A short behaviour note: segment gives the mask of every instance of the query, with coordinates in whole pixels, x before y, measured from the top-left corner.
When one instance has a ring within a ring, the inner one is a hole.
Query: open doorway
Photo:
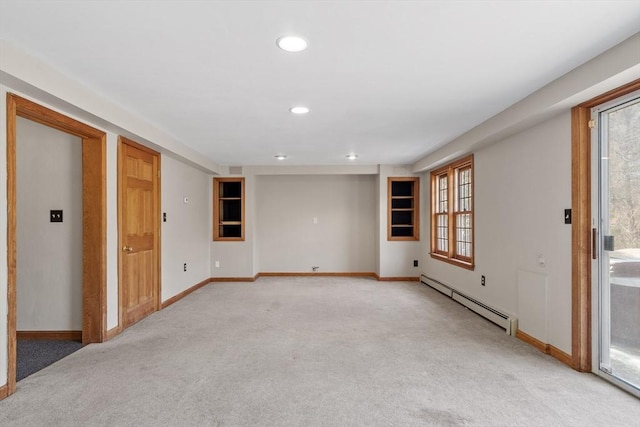
[[[17,309],[17,382],[79,349],[82,344],[82,139],[78,137],[18,116],[16,123],[16,180],[17,194],[16,213],[17,262],[16,287]]]
[[[16,245],[17,241],[17,224],[20,220],[17,214],[17,165],[16,158],[17,136],[16,129],[18,116],[81,138],[82,214],[82,259],[81,334],[83,343],[103,342],[106,332],[106,133],[13,94],[7,94],[7,159],[8,251],[8,381],[7,388],[8,394],[15,392],[17,368],[17,266],[20,261]]]

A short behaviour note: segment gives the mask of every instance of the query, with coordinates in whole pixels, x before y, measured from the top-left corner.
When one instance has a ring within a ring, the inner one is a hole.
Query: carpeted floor
[[[73,341],[55,340],[18,340],[17,345],[17,382],[82,348],[82,343]]]
[[[145,319],[105,344],[90,345],[18,383],[17,393],[0,402],[0,425],[5,426],[357,426],[637,426],[640,419],[639,400],[591,374],[579,373],[505,333],[500,329],[426,286],[414,283],[334,278],[262,278],[253,283],[212,283],[168,308]]]

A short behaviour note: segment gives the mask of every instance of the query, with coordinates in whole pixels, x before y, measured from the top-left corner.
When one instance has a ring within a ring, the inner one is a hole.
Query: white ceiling
[[[640,31],[640,1],[152,1],[54,1],[0,0],[0,36],[152,123],[221,165],[313,164],[318,165],[363,164],[410,164],[567,72]],[[277,37],[294,33],[307,38],[310,47],[302,53],[286,53],[275,45]],[[287,109],[301,103],[312,109],[307,116],[293,116]],[[345,158],[351,151],[360,157],[353,163]],[[273,159],[279,152],[289,156],[284,162]]]

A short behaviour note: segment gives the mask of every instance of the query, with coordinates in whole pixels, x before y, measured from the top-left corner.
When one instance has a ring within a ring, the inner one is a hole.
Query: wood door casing
[[[119,210],[120,260],[119,297],[120,325],[123,329],[140,320],[158,309],[160,288],[159,279],[159,171],[160,155],[154,151],[121,137],[119,146],[120,150],[119,165]]]
[[[572,346],[573,368],[579,371],[592,372],[592,308],[591,299],[592,280],[591,273],[592,252],[591,193],[591,132],[588,124],[591,117],[590,109],[599,105],[640,89],[640,78],[629,83],[595,97],[572,108],[571,128],[572,186]]]
[[[17,310],[16,293],[16,189],[16,146],[17,142],[16,125],[16,117],[21,117],[61,131],[82,138],[83,222],[83,316],[82,339],[84,344],[103,342],[106,336],[107,234],[106,161],[106,133],[88,125],[14,94],[7,93],[6,101],[7,105],[7,245],[7,325],[7,386],[0,386],[0,400],[16,391],[17,351],[16,314]]]

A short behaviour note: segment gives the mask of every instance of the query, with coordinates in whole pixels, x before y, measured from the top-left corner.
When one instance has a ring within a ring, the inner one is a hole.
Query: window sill
[[[475,269],[475,265],[471,263],[469,263],[459,260],[450,258],[434,253],[430,253],[431,258],[441,261],[469,270],[473,271]]]

